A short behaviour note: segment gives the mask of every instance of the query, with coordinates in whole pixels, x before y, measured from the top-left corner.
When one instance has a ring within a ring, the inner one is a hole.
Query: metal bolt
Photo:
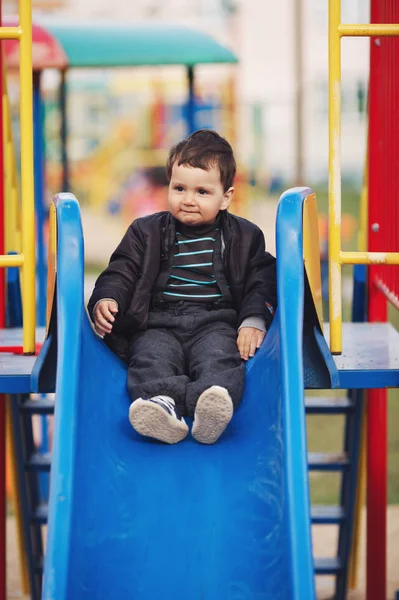
[[[379,223],[373,223],[371,226],[371,230],[374,232],[379,232],[380,227]]]
[[[374,41],[375,45],[379,47],[380,45],[381,47],[381,40],[378,38],[377,37]]]

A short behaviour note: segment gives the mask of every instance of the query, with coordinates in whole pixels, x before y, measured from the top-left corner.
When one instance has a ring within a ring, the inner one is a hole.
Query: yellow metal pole
[[[341,0],[329,0],[329,290],[330,334],[330,349],[333,354],[338,354],[342,352],[342,282],[340,256],[341,244],[341,56],[340,37],[338,32],[341,16]]]
[[[27,555],[25,549],[23,522],[23,515],[21,503],[21,492],[18,485],[16,453],[16,444],[13,432],[11,410],[11,399],[7,396],[6,405],[6,447],[7,467],[9,470],[11,486],[11,497],[16,517],[17,533],[17,541],[20,563],[22,586],[23,595],[30,595],[30,586]]]
[[[323,331],[322,296],[322,289],[320,265],[320,248],[316,197],[314,193],[306,197],[303,209],[303,218],[304,262],[307,275],[320,326]]]
[[[399,265],[399,252],[359,252],[340,252],[340,260],[341,264],[376,264]]]
[[[33,111],[32,88],[32,16],[30,0],[20,0],[19,9],[20,27],[21,31],[20,40],[20,117],[21,139],[21,184],[22,206],[22,250],[24,261],[21,272],[22,276],[23,334],[23,349],[25,354],[33,354],[35,350],[35,314],[36,310],[35,293],[35,252],[34,229],[34,190],[33,167]]]
[[[8,253],[12,248],[14,239],[13,218],[12,193],[12,179],[11,175],[12,171],[12,167],[10,158],[9,137],[10,131],[9,133],[10,122],[9,124],[8,100],[6,88],[6,82],[5,67],[2,51],[1,55],[3,92],[2,96],[3,124],[3,140],[4,172],[4,219],[5,241],[5,253]]]
[[[8,40],[13,39],[19,40],[21,37],[21,30],[22,30],[20,26],[16,27],[1,27],[0,39]],[[21,4],[25,1],[30,4],[30,0],[20,0],[20,4]]]
[[[55,281],[57,269],[57,257],[56,253],[57,249],[57,233],[56,210],[54,202],[51,201],[49,213],[49,229],[48,252],[48,263],[47,286],[46,320],[46,336],[48,333],[52,309],[53,307],[55,291]]]
[[[19,239],[19,205],[16,168],[12,129],[10,105],[7,88],[7,81],[5,64],[3,51],[1,58],[1,63],[3,67],[3,96],[2,100],[3,116],[3,138],[4,160],[5,190],[5,250],[7,253],[11,251],[20,252]]]
[[[362,188],[360,199],[360,224],[358,238],[358,249],[361,251],[367,251],[368,233],[368,137],[367,135],[366,149],[367,147],[366,155]]]
[[[22,267],[24,264],[24,256],[20,254],[15,254],[17,255],[0,255],[0,267]]]
[[[348,585],[350,590],[358,587],[361,539],[362,526],[362,509],[365,504],[367,471],[366,464],[366,442],[367,420],[367,399],[365,399],[362,411],[362,423],[360,445],[360,452],[358,468],[359,478],[356,493],[353,536],[353,542],[349,562]]]
[[[364,24],[360,25],[350,24],[339,24],[339,32],[340,36],[361,36],[365,37],[372,36],[394,36],[399,35],[399,24]]]

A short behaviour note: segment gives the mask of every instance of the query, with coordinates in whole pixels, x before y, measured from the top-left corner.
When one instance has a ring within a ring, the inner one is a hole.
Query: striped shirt
[[[212,302],[220,300],[223,296],[218,286],[214,271],[214,259],[216,244],[220,237],[220,233],[218,220],[211,224],[196,226],[185,226],[177,221],[176,234],[174,248],[172,269],[165,288],[162,293],[164,300],[171,302],[182,300],[200,302]]]

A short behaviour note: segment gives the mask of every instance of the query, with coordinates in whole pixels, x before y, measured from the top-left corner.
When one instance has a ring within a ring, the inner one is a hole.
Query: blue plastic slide
[[[83,304],[84,263],[82,230],[78,203],[70,193],[57,197],[58,255],[56,297],[57,322],[57,364],[55,434],[52,463],[48,539],[45,566],[43,599],[53,600],[311,600],[315,598],[310,522],[304,406],[303,331],[304,278],[302,252],[302,203],[309,190],[299,188],[287,193],[280,203],[277,235],[279,310],[262,347],[248,364],[245,396],[230,425],[218,443],[212,446],[199,445],[190,437],[180,444],[169,446],[139,437],[128,422],[129,399],[126,390],[126,368],[93,332]]]

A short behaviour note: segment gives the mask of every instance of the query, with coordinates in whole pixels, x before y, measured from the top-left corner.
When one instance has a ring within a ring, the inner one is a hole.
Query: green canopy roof
[[[196,30],[182,26],[148,23],[121,24],[92,22],[78,23],[34,19],[57,40],[67,56],[69,67],[100,67],[162,65],[180,65],[193,66],[197,64],[224,63],[237,63],[237,57],[228,49],[209,36]]]

